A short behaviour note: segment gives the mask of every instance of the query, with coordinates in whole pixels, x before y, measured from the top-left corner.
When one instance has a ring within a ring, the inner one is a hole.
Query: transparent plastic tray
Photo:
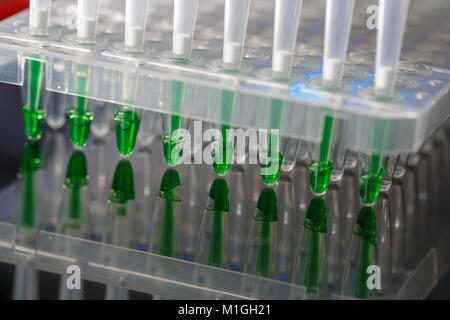
[[[172,2],[164,0],[150,1],[145,50],[143,54],[129,54],[122,50],[124,22],[124,1],[102,1],[100,12],[97,43],[93,45],[78,45],[72,41],[76,0],[57,0],[53,2],[51,18],[52,25],[49,37],[32,37],[27,34],[28,11],[22,12],[0,23],[0,81],[20,85],[24,82],[24,62],[27,58],[46,62],[46,89],[53,91],[121,104],[131,105],[159,112],[172,114],[245,128],[268,128],[268,114],[271,99],[277,98],[285,101],[280,129],[283,135],[319,143],[322,137],[323,118],[331,114],[346,121],[345,146],[354,151],[389,154],[410,153],[417,151],[424,141],[450,115],[450,70],[448,2],[439,0],[428,1],[412,0],[407,24],[396,89],[396,99],[388,103],[376,102],[372,96],[374,55],[377,30],[369,30],[366,25],[370,15],[365,12],[372,1],[357,1],[351,35],[343,89],[339,92],[330,92],[320,89],[321,63],[325,1],[304,0],[293,72],[290,81],[283,83],[272,81],[270,76],[273,17],[273,1],[252,1],[246,43],[244,64],[241,73],[225,73],[220,66],[223,26],[223,1],[204,1],[200,3],[192,59],[188,64],[178,65],[166,57],[171,48]],[[170,107],[170,87],[173,80],[186,82],[186,94],[183,108],[175,113]],[[222,90],[237,91],[237,99],[231,120],[222,119],[219,106]],[[78,63],[91,67],[89,89],[81,93],[76,86],[75,67]],[[138,81],[132,102],[124,97],[126,84],[129,78]],[[381,120],[384,124],[384,130],[375,130]],[[372,144],[375,139],[384,143]]]

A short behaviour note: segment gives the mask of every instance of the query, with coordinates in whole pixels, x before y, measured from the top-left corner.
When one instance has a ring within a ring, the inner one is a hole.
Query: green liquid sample
[[[176,115],[172,115],[170,118],[170,129],[168,132],[164,126],[164,117],[163,120],[163,150],[164,158],[167,164],[171,166],[179,165],[183,154],[183,146],[184,136],[180,133],[182,118]],[[183,105],[184,100],[185,86],[184,82],[178,81],[172,81],[171,92],[171,111],[175,113],[180,113]]]
[[[34,196],[33,174],[32,172],[24,174],[24,179],[23,202],[21,220],[21,227],[25,228],[30,229],[34,228],[35,222],[35,209]]]
[[[271,185],[277,182],[280,172],[281,166],[283,162],[283,159],[284,155],[280,152],[278,156],[278,159],[275,159],[275,161],[270,160],[267,156],[263,155],[261,156],[266,158],[267,160],[260,164],[261,169],[264,169],[266,173],[261,173],[261,178],[264,184]]]
[[[211,234],[210,246],[209,248],[208,263],[210,266],[219,267],[223,267],[222,254],[222,211],[216,209],[214,212]]]
[[[381,168],[375,173],[370,173],[369,175],[365,175],[360,177],[360,198],[361,202],[365,205],[374,205],[378,198],[380,191],[381,185],[385,172],[385,168]]]
[[[305,282],[304,284],[307,289],[307,293],[317,293],[319,284],[319,265],[320,243],[320,235],[318,231],[311,230],[311,234],[310,239],[307,256],[307,263],[305,273]]]
[[[220,163],[213,162],[213,169],[217,175],[225,175],[229,170],[231,166],[232,157],[234,152],[234,142],[228,137],[227,132],[230,128],[230,125],[221,124],[222,144],[222,150],[218,150],[219,154]],[[235,92],[227,90],[223,90],[221,100],[221,119],[226,123],[230,123],[232,119],[233,112],[235,101]]]
[[[178,165],[181,161],[183,154],[183,150],[184,136],[180,136],[176,139],[172,140],[171,139],[168,135],[163,137],[163,150],[164,158],[167,164],[171,166],[173,166]]]
[[[219,159],[222,159],[218,162],[214,161],[212,167],[213,165],[214,172],[218,175],[223,175],[227,174],[231,166],[231,162],[234,151],[234,144],[229,145],[231,144],[225,145],[226,141],[222,142],[224,143],[221,151],[217,150]]]
[[[162,229],[160,243],[160,247],[159,254],[167,256],[174,257],[174,246],[173,241],[174,235],[174,231],[173,200],[171,200],[172,196],[168,196],[168,199],[165,200],[164,215],[162,221]]]
[[[266,221],[261,221],[261,230],[258,248],[256,266],[256,275],[264,277],[271,277],[270,262],[271,249],[270,246],[270,222]]]
[[[357,271],[357,275],[355,287],[355,291],[354,296],[358,298],[365,299],[369,297],[369,289],[367,285],[367,280],[369,276],[367,269],[371,263],[370,264],[371,256],[371,245],[369,241],[365,239],[362,239],[362,243],[360,257]]]
[[[28,139],[33,140],[37,140],[42,137],[45,120],[46,112],[42,110],[33,109],[26,105],[24,105],[22,110],[24,125],[25,134]]]
[[[310,174],[310,187],[312,192],[316,195],[322,195],[327,191],[329,184],[333,167],[333,164],[330,162],[326,162],[322,163],[315,163],[311,164],[309,168]]]
[[[131,155],[134,149],[139,128],[140,124],[140,120],[139,116],[135,111],[129,110],[124,111],[116,112],[114,118],[116,122],[115,129],[116,127],[116,145],[118,150],[121,155],[126,156]]]
[[[319,146],[318,162],[310,165],[310,187],[312,192],[316,195],[322,195],[327,191],[331,177],[333,167],[333,163],[328,160],[331,146],[334,118],[328,115],[325,119],[324,127],[323,136],[322,140]]]
[[[90,129],[90,125],[93,118],[93,114],[87,111],[79,112],[76,110],[70,110],[68,113],[69,119],[69,123],[70,139],[73,145],[77,147],[82,147],[86,146],[89,135]]]

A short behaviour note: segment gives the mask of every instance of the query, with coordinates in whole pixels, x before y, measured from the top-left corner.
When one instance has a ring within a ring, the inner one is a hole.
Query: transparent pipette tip
[[[79,42],[91,44],[91,43],[95,43],[97,31],[98,14],[99,12],[100,0],[78,0],[77,23],[77,37]]]
[[[276,0],[275,5],[274,40],[272,59],[272,65],[273,77],[279,79],[289,79],[291,71],[294,50],[296,42],[299,23],[302,0]]]
[[[139,52],[143,50],[144,41],[147,18],[148,4],[148,0],[127,0],[126,3],[125,35],[124,43],[125,45],[125,49],[131,51]]]
[[[332,88],[340,88],[349,38],[350,30],[352,22],[352,17],[355,0],[344,0],[342,1],[327,1],[324,46],[323,69],[323,83],[325,87]]]
[[[190,59],[191,55],[192,43],[196,21],[197,15],[198,0],[175,0],[174,5],[174,23],[173,36],[172,51],[175,58],[180,59]]]
[[[241,68],[245,38],[247,26],[249,9],[250,5],[250,0],[227,0],[225,4],[224,42],[223,45],[223,68],[230,70],[238,70]]]
[[[180,178],[178,173],[175,169],[169,168],[171,169],[166,170],[163,176],[160,187],[159,196],[161,198],[167,199],[169,200],[173,197],[173,193],[176,188],[180,186]]]
[[[29,26],[29,31],[31,35],[41,36],[48,35],[48,30],[50,17],[51,5],[51,0],[30,0]]]
[[[119,153],[123,156],[130,156],[134,150],[139,129],[141,120],[141,115],[142,111],[140,109],[136,109],[132,107],[122,106],[116,106],[114,116],[115,121],[116,141],[116,146]]]
[[[403,37],[409,5],[409,0],[398,0],[394,1],[388,0],[380,0],[378,14],[377,52],[376,55],[375,82],[375,94],[380,97],[385,97],[389,98],[394,95],[395,75],[402,47]]]

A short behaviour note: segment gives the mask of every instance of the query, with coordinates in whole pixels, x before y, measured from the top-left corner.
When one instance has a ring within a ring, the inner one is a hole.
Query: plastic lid
[[[214,181],[210,189],[209,196],[210,198],[214,200],[214,210],[219,211],[229,211],[229,195],[227,183],[224,179],[220,178],[219,178],[215,180]]]
[[[322,198],[316,197],[311,200],[308,207],[304,223],[304,227],[310,230],[325,233],[327,232],[327,220],[326,207],[324,202]]]
[[[368,241],[376,247],[377,243],[376,220],[374,208],[365,206],[360,210],[357,220],[356,225],[354,232],[355,235],[360,236],[364,239]]]
[[[259,221],[272,222],[277,221],[277,203],[276,194],[274,190],[269,188],[265,188],[260,194],[257,205],[258,212],[254,218],[254,220]]]
[[[116,167],[112,184],[112,192],[109,198],[110,201],[117,203],[125,204],[127,201],[135,199],[133,173],[131,163],[127,160],[121,160]]]
[[[36,170],[42,168],[41,163],[41,154],[40,147],[38,143],[33,141],[26,144],[22,157],[22,160],[19,168],[21,173],[24,174],[31,173]]]
[[[73,188],[80,188],[88,184],[88,180],[87,165],[86,158],[83,152],[77,150],[73,152],[70,158],[66,174],[66,178],[64,183],[66,187]]]
[[[180,186],[180,178],[178,173],[175,169],[169,168],[171,169],[166,170],[163,176],[160,187],[160,191],[159,196],[162,198],[168,199],[172,197],[173,192],[176,187]]]

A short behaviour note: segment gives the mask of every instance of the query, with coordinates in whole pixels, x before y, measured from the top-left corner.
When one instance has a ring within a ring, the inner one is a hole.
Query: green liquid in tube
[[[333,117],[328,116],[325,118],[325,122],[323,134],[323,138],[320,144],[319,149],[319,153],[318,162],[310,165],[310,186],[311,190],[314,194],[319,195],[323,194],[327,191],[329,184],[333,167],[333,164],[328,159],[331,146],[333,127],[334,120]]]
[[[164,158],[167,164],[174,166],[180,163],[183,153],[182,144],[184,140],[184,136],[179,133],[176,133],[176,131],[181,129],[181,117],[173,114],[170,118],[170,133],[163,135],[163,144]],[[172,81],[171,96],[171,111],[175,113],[180,113],[183,105],[185,89],[185,85],[184,82],[178,81]]]
[[[40,104],[43,82],[44,62],[33,60],[28,60],[28,86],[27,90],[28,98],[28,104],[24,104],[22,112],[26,137],[31,140],[37,140],[42,137],[46,113]]]
[[[364,175],[360,177],[360,196],[361,202],[365,205],[374,205],[378,198],[381,186],[382,181],[385,173],[385,169],[381,165],[381,157],[378,155],[373,155],[371,159],[371,164],[370,171],[368,175]]]
[[[221,126],[222,142],[221,147],[219,143],[219,148],[222,150],[218,150],[220,159],[219,163],[215,161],[213,163],[213,168],[216,174],[221,175],[225,175],[229,170],[231,166],[232,157],[234,152],[234,145],[233,141],[228,138],[227,132],[230,128],[230,126],[225,124]],[[221,117],[222,121],[230,123],[232,119],[233,112],[235,101],[235,92],[227,90],[222,90],[221,107]]]
[[[126,156],[131,155],[134,149],[139,128],[140,124],[140,117],[135,111],[131,110],[126,110],[124,111],[116,112],[115,116],[116,126],[115,124],[116,134],[116,145],[118,150],[121,155]]]

